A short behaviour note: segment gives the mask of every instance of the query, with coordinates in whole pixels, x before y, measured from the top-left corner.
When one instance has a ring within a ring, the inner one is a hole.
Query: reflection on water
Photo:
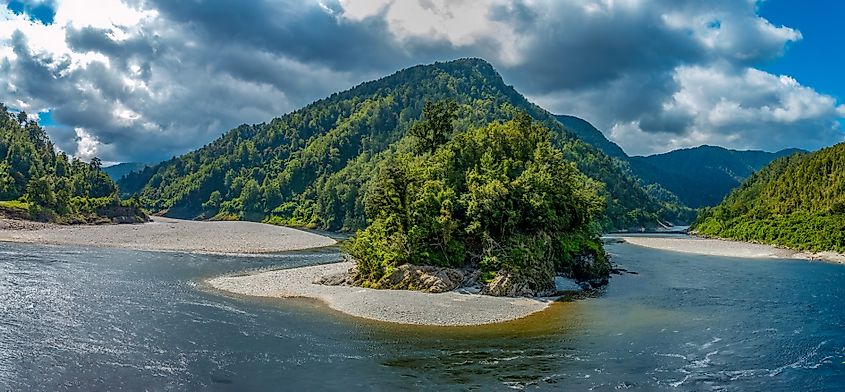
[[[845,266],[782,260],[748,260],[677,254],[620,244],[608,246],[616,263],[639,274],[615,276],[606,291],[594,298],[555,303],[546,311],[510,323],[472,327],[423,327],[372,322],[331,311],[314,301],[256,299],[224,296],[201,285],[202,278],[239,271],[330,262],[338,259],[336,248],[266,257],[232,257],[0,244],[0,390],[183,389],[242,390],[293,389],[368,390],[463,389],[592,390],[715,390],[746,391],[840,390],[845,383],[845,314],[842,303]]]

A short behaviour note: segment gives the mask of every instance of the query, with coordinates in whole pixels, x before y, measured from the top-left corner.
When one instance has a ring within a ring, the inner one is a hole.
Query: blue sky
[[[577,115],[589,121],[631,155],[644,155],[704,144],[773,151],[793,147],[815,150],[845,140],[845,75],[842,29],[837,26],[845,8],[841,1],[583,0],[495,0],[473,1],[421,0],[205,0],[201,2],[158,0],[97,0],[95,8],[89,0],[0,1],[0,88],[0,102],[39,116],[51,138],[60,149],[84,159],[96,156],[111,162],[163,160],[198,148],[239,124],[264,122],[367,80],[379,78],[411,65],[476,56],[491,62],[507,83],[552,113]]]
[[[53,23],[55,12],[50,2],[34,2],[30,1],[10,0],[7,5],[8,9],[17,14],[24,14],[30,18],[41,22],[45,24],[49,24]]]
[[[841,102],[845,101],[845,1],[837,0],[814,0],[810,1],[790,0],[769,0],[760,4],[760,15],[768,19],[773,23],[789,26],[800,30],[804,39],[789,46],[786,55],[763,65],[763,69],[773,73],[792,75],[803,84],[813,86],[818,90],[834,96]]]

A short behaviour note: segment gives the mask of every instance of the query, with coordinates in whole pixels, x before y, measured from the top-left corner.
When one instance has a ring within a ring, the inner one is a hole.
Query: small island
[[[462,287],[492,296],[551,296],[557,293],[555,276],[572,279],[590,289],[606,284],[611,268],[599,238],[601,230],[597,220],[603,212],[603,200],[598,194],[599,185],[578,171],[552,143],[552,132],[520,111],[508,122],[494,122],[487,126],[454,133],[456,105],[452,102],[436,102],[426,104],[422,120],[414,124],[410,131],[411,151],[399,152],[383,161],[365,196],[365,209],[369,224],[345,244],[345,249],[357,265],[350,273],[321,280],[325,284],[345,284],[371,288],[416,290],[442,292]]]

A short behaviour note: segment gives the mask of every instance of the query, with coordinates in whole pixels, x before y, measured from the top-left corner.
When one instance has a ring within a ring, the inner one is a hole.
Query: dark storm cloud
[[[383,64],[377,68],[394,68],[403,61],[395,55],[402,50],[390,40],[382,20],[373,18],[360,23],[338,23],[337,19],[315,3],[305,3],[298,1],[252,1],[212,0],[202,2],[200,6],[193,2],[160,0],[152,2],[161,15],[173,22],[187,26],[196,33],[195,37],[207,43],[237,43],[251,50],[268,53],[279,53],[302,62],[318,64],[336,69],[355,70],[372,70],[374,64]]]

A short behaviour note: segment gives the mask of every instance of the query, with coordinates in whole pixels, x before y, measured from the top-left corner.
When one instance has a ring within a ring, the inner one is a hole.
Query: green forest
[[[125,196],[136,195],[144,206],[152,211],[174,217],[194,219],[239,219],[332,230],[352,231],[367,226],[364,198],[383,161],[395,158],[412,144],[411,127],[420,118],[425,102],[450,101],[455,105],[454,130],[461,132],[512,119],[520,111],[551,130],[552,144],[584,174],[601,184],[599,191],[607,206],[599,221],[604,230],[653,227],[660,222],[690,222],[695,214],[659,185],[643,186],[624,160],[612,158],[578,138],[546,111],[531,103],[505,82],[489,63],[479,59],[462,59],[453,61],[412,67],[378,80],[364,83],[344,92],[338,93],[266,123],[239,126],[202,148],[123,177],[118,185]]]
[[[364,207],[370,225],[355,235],[346,245],[347,251],[357,262],[357,273],[365,286],[383,287],[386,275],[395,267],[407,263],[459,268],[469,266],[481,269],[484,284],[500,273],[528,285],[531,292],[554,292],[554,275],[561,273],[583,281],[606,278],[611,269],[599,238],[601,229],[597,221],[603,211],[605,201],[599,195],[601,185],[580,173],[573,163],[565,159],[563,151],[553,146],[551,131],[521,112],[507,123],[494,122],[487,126],[453,134],[452,124],[455,106],[440,102],[426,105],[424,119],[410,128],[414,143],[409,151],[402,151],[379,163],[376,173],[364,197]],[[579,263],[585,257],[592,262]]]
[[[735,190],[718,206],[702,211],[692,228],[701,235],[764,243],[801,250],[845,252],[845,143],[810,153],[801,153],[778,159],[759,172],[754,174]]]
[[[148,219],[135,201],[121,201],[115,183],[101,169],[101,161],[96,158],[87,163],[57,152],[45,132],[36,121],[30,120],[25,112],[11,113],[5,105],[0,104],[0,198],[0,213],[7,217],[66,223],[131,222],[140,222]]]

